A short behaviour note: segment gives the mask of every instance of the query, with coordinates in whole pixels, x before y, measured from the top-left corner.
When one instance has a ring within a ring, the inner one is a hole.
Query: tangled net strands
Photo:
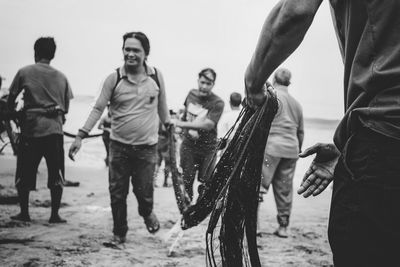
[[[186,193],[182,176],[177,167],[176,156],[176,141],[174,133],[175,133],[175,127],[171,125],[168,129],[168,145],[170,160],[170,164],[172,183],[174,190],[176,200],[180,213],[183,214],[187,209],[190,204],[190,199],[187,193]]]
[[[4,149],[6,145],[10,143],[15,156],[17,153],[18,145],[20,138],[20,127],[25,115],[24,110],[18,111],[9,110],[7,106],[7,101],[8,95],[0,99],[0,134],[6,132],[8,136],[10,141],[6,143],[0,148],[0,153]],[[73,134],[66,131],[63,131],[64,136],[72,138],[76,138],[76,134]],[[97,134],[92,134],[84,138],[94,138],[102,136],[102,132]],[[46,112],[44,111],[38,113],[46,114]],[[0,135],[0,142],[5,140],[1,140],[1,136]]]
[[[204,194],[197,200],[196,204],[190,207],[184,212],[181,225],[184,230],[197,225],[211,213],[206,235],[207,255],[207,266],[225,266],[229,267],[236,266],[261,266],[257,248],[256,232],[257,220],[258,196],[261,178],[261,170],[264,154],[264,150],[272,121],[278,109],[278,102],[275,94],[270,87],[266,92],[266,99],[263,105],[255,111],[248,106],[244,107],[240,115],[241,120],[234,136],[207,181]]]
[[[13,129],[15,128],[19,128],[21,114],[17,112],[11,111],[8,109],[7,102],[7,97],[9,96],[3,96],[0,100],[0,135],[5,131],[9,139],[9,142],[4,143],[4,144],[1,148],[0,152],[4,149],[7,144],[10,144],[12,148],[14,155],[16,155],[19,141],[19,133],[14,131]],[[4,142],[4,140],[2,140],[1,135],[0,137],[0,141]]]

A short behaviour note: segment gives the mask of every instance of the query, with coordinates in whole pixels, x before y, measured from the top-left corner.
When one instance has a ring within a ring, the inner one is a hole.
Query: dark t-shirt
[[[10,87],[10,93],[8,101],[8,105],[12,110],[16,98],[24,89],[23,102],[24,100],[25,118],[21,126],[21,134],[28,137],[41,137],[53,134],[63,135],[63,128],[62,130],[63,121],[61,116],[47,116],[42,113],[32,111],[36,109],[43,109],[51,107],[58,106],[64,113],[68,113],[70,100],[73,96],[70,86],[64,74],[47,64],[37,63],[25,67],[19,70],[14,79]]]
[[[363,124],[373,130],[390,137],[400,139],[400,20],[399,12],[400,8],[400,0],[330,0],[332,8],[334,23],[344,63],[344,103],[346,113],[335,134],[335,143],[341,151],[349,137]]]
[[[194,140],[188,133],[189,130],[185,129],[184,132],[184,141],[188,142],[188,141],[197,146],[201,146],[205,147],[214,146],[217,140],[217,125],[220,118],[223,112],[224,106],[223,100],[212,92],[206,97],[199,97],[199,91],[196,89],[192,89],[187,96],[185,102],[184,101],[185,111],[183,117],[183,121],[192,121],[199,116],[205,116],[211,120],[215,123],[215,127],[209,131],[203,130],[198,130],[199,138]]]

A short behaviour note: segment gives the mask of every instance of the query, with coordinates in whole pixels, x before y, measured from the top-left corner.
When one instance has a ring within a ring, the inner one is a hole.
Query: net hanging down
[[[207,252],[206,256],[207,266],[254,266],[261,266],[257,248],[256,232],[257,222],[258,196],[261,178],[261,171],[264,154],[264,150],[272,121],[278,109],[278,102],[272,87],[266,89],[266,100],[256,111],[245,105],[240,115],[240,123],[232,139],[207,180],[204,193],[199,198],[195,204],[184,209],[181,224],[183,230],[196,226],[201,222],[211,213],[206,235]]]

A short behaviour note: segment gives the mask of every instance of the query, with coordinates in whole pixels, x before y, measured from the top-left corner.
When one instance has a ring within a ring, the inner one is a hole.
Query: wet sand
[[[164,237],[180,217],[175,201],[172,187],[155,187],[155,211],[161,223],[161,230],[155,234],[148,233],[142,219],[138,214],[136,200],[131,192],[128,198],[128,218],[129,230],[125,247],[120,249],[110,248],[103,245],[112,235],[112,219],[109,205],[108,182],[108,171],[103,162],[104,151],[100,139],[87,141],[75,162],[66,159],[66,178],[73,181],[80,181],[80,187],[65,187],[60,215],[67,219],[69,223],[56,225],[48,223],[50,194],[46,187],[47,171],[42,161],[38,176],[37,190],[30,194],[30,211],[32,222],[24,223],[8,219],[20,211],[17,204],[0,204],[0,266],[192,266],[205,266],[205,233],[208,219],[197,227],[185,231],[173,254],[167,257],[171,242],[165,242]],[[259,231],[262,236],[258,238],[259,252],[263,266],[332,266],[331,253],[327,239],[327,224],[331,191],[328,189],[319,196],[306,199],[295,194],[291,221],[289,231],[290,236],[286,239],[278,238],[271,233],[277,228],[275,204],[271,193],[266,194],[260,206],[259,223]],[[8,152],[0,156],[0,184],[3,189],[12,194],[15,168],[15,158]],[[305,147],[317,141],[329,141],[332,130],[319,127],[315,127],[306,134]],[[311,159],[305,159],[298,162],[294,184],[296,190]],[[162,184],[162,172],[160,171],[158,185]],[[66,150],[71,140],[66,139]]]

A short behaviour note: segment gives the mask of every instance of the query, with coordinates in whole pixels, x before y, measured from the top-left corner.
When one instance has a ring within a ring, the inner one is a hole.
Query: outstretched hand
[[[303,180],[297,192],[299,194],[303,194],[304,197],[307,197],[311,195],[316,196],[325,190],[326,188],[333,179],[333,175],[335,167],[337,163],[340,153],[337,149],[334,144],[325,144],[317,143],[317,144],[307,149],[302,153],[298,155],[303,158],[313,154],[317,154],[316,155],[309,168],[304,175]]]

